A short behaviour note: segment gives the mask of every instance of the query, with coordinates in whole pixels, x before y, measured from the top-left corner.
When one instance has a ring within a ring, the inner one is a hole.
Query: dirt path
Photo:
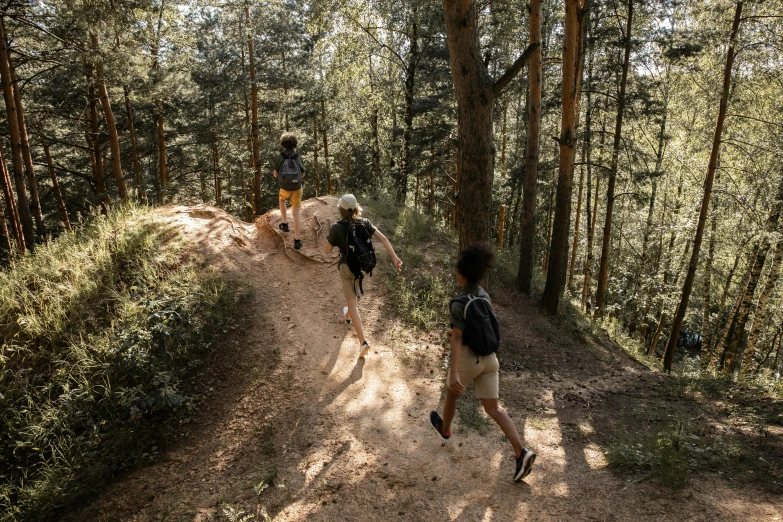
[[[697,480],[679,494],[645,480],[622,477],[607,471],[602,449],[590,439],[596,422],[610,422],[613,408],[624,407],[620,396],[655,384],[657,377],[646,372],[619,351],[597,344],[580,344],[554,320],[542,316],[534,306],[501,294],[495,300],[505,337],[505,352],[502,356],[501,396],[528,444],[540,454],[527,483],[511,483],[513,462],[510,447],[496,427],[489,424],[484,435],[456,424],[454,438],[445,444],[429,427],[428,412],[438,405],[442,390],[443,364],[439,332],[414,337],[383,312],[383,288],[371,278],[360,306],[374,346],[366,360],[357,360],[358,344],[353,331],[339,318],[343,300],[336,276],[336,259],[321,254],[327,232],[336,215],[333,197],[304,202],[304,251],[294,252],[292,233],[284,238],[275,231],[280,216],[273,212],[256,226],[245,225],[210,207],[165,207],[160,217],[176,224],[218,271],[252,286],[255,293],[246,311],[252,326],[241,334],[230,332],[205,377],[211,389],[198,416],[181,431],[159,463],[134,472],[108,487],[101,498],[68,518],[75,520],[137,521],[222,519],[225,504],[255,514],[263,506],[275,521],[324,520],[447,520],[458,521],[571,520],[781,520],[781,499],[739,488],[716,476]],[[253,487],[271,479],[271,485],[259,492]]]

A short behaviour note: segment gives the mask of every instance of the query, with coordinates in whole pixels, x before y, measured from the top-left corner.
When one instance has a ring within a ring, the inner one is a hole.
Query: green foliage
[[[409,208],[400,210],[382,201],[369,208],[368,216],[387,234],[398,256],[404,263],[402,272],[398,275],[382,257],[379,263],[384,274],[383,281],[387,285],[388,297],[386,304],[392,311],[410,325],[423,329],[433,329],[448,322],[448,304],[458,290],[454,273],[456,239],[431,217]]]
[[[44,520],[55,510],[90,493],[118,471],[156,460],[167,431],[165,421],[173,415],[186,415],[193,405],[193,395],[182,379],[193,373],[225,328],[234,327],[240,294],[235,285],[210,277],[195,261],[183,262],[178,246],[170,241],[173,232],[154,220],[149,210],[126,205],[50,242],[0,275],[0,470],[0,520]]]

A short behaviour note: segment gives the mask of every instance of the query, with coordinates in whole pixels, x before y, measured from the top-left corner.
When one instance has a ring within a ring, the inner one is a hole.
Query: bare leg
[[[456,403],[459,395],[447,388],[443,409],[443,424],[441,429],[443,434],[449,434],[451,431],[451,424],[454,418],[456,410]]]
[[[358,303],[356,298],[347,300],[348,309],[349,309],[348,317],[352,319],[352,323],[359,339],[359,343],[362,344],[365,340],[363,329],[362,321],[358,309]]]
[[[521,440],[516,427],[512,420],[504,409],[499,406],[498,399],[480,399],[486,412],[500,427],[512,445],[515,453],[515,457],[521,456],[523,448]]]
[[[281,222],[284,224],[288,223],[287,222],[286,201],[286,199],[282,198],[279,198],[279,205],[281,217]]]
[[[294,239],[300,239],[300,207],[292,207],[292,212],[294,224]]]

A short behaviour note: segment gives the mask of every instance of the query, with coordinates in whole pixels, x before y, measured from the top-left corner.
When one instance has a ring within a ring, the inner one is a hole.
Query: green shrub
[[[0,520],[33,520],[49,518],[53,511],[88,495],[120,470],[154,460],[167,433],[166,422],[176,411],[184,415],[192,404],[188,388],[183,383],[227,326],[234,323],[240,295],[236,286],[205,274],[196,261],[184,261],[177,243],[170,240],[176,233],[155,221],[149,209],[130,205],[119,208],[47,244],[0,274],[0,473]]]

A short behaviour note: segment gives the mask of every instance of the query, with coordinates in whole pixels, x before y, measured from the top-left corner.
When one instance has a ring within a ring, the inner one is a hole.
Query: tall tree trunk
[[[750,332],[748,336],[743,358],[741,369],[741,376],[746,377],[749,373],[755,352],[755,348],[762,325],[766,316],[768,303],[772,292],[779,276],[783,259],[783,242],[779,242],[776,247],[773,261],[762,292],[759,297],[756,307]]]
[[[42,213],[40,201],[38,193],[38,186],[33,165],[28,134],[25,121],[25,115],[20,86],[10,54],[8,55],[9,69],[13,85],[14,100],[16,105],[22,151],[28,185],[30,192],[30,204],[32,212],[36,225],[36,230],[39,235],[45,235],[46,231]]]
[[[30,211],[28,198],[24,180],[24,165],[18,115],[15,102],[14,87],[10,72],[9,58],[4,23],[4,16],[0,15],[0,76],[5,104],[12,152],[13,175],[18,199],[17,207],[25,241],[26,248],[32,251],[35,247],[35,241],[32,217]]]
[[[407,195],[408,187],[408,178],[410,171],[410,149],[413,118],[413,104],[416,68],[418,64],[418,25],[417,21],[418,3],[412,1],[410,13],[411,21],[409,36],[409,48],[408,57],[405,69],[404,114],[403,118],[404,124],[400,166],[397,178],[396,203],[404,206]]]
[[[550,314],[556,314],[565,285],[568,266],[568,243],[570,226],[573,175],[580,95],[583,66],[584,30],[584,0],[566,0],[566,11],[563,59],[562,116],[559,143],[559,174],[552,237],[546,282],[541,302]]]
[[[327,187],[327,194],[333,194],[333,184],[329,164],[329,155],[328,142],[326,130],[326,121],[325,102],[323,96],[321,99],[321,132],[323,140],[325,172]]]
[[[139,199],[146,200],[146,194],[144,184],[144,177],[139,158],[137,139],[135,131],[133,115],[130,99],[130,92],[128,87],[124,85],[124,99],[128,122],[128,128],[131,141],[131,146],[132,160],[134,172],[135,184]]]
[[[313,137],[314,141],[313,152],[313,162],[315,174],[315,191],[316,197],[320,196],[321,184],[320,168],[318,160],[318,152],[319,148],[318,137],[318,132],[317,117],[313,117]]]
[[[165,203],[165,199],[168,192],[169,179],[166,148],[165,131],[165,122],[163,114],[163,103],[158,101],[156,118],[157,120],[157,134],[158,156],[158,170],[161,198],[161,202]]]
[[[751,276],[753,264],[758,250],[758,245],[755,245],[752,252],[748,256],[748,262],[742,279],[738,288],[738,292],[733,305],[727,317],[720,336],[718,336],[716,344],[710,357],[709,368],[713,368],[723,361],[726,345],[726,341],[731,337],[734,327],[737,313],[744,298],[749,280]]]
[[[704,302],[701,332],[702,339],[701,350],[701,357],[702,365],[706,364],[709,356],[709,347],[711,342],[710,335],[711,294],[712,288],[711,284],[716,240],[717,218],[717,197],[713,202],[713,211],[708,256],[705,267],[704,282]]]
[[[542,65],[541,30],[542,9],[540,0],[531,0],[530,5],[529,28],[529,43],[533,45],[538,44],[530,56],[527,134],[527,138],[525,150],[525,178],[523,188],[522,221],[520,245],[520,259],[517,279],[520,291],[530,295],[534,260],[534,252],[536,197],[540,134],[542,87]]]
[[[724,120],[727,112],[729,90],[731,85],[731,71],[734,59],[735,45],[740,23],[743,1],[738,1],[733,24],[725,70],[721,100],[712,149],[704,188],[704,192],[691,259],[687,275],[684,283],[681,301],[673,324],[664,359],[664,367],[666,371],[670,371],[673,357],[683,320],[685,316],[696,271],[709,202],[711,194],[720,146]]]
[[[119,196],[123,200],[127,200],[129,196],[122,172],[119,142],[119,137],[105,81],[105,73],[102,58],[100,58],[99,42],[97,36],[94,32],[90,32],[90,37],[95,53],[98,57],[95,62],[97,76],[96,81],[98,88],[99,97],[103,112],[109,137],[112,165],[112,171],[117,187]]]
[[[71,230],[71,227],[67,210],[62,194],[56,173],[51,157],[49,146],[45,139],[42,139],[44,152],[48,168],[57,200],[58,206],[63,224],[66,230]]]
[[[0,234],[2,237],[4,246],[8,250],[8,254],[9,258],[13,257],[13,247],[8,227],[7,226],[7,208],[3,208],[0,204]]]
[[[13,190],[10,177],[4,156],[0,147],[0,175],[6,206],[6,210],[11,227],[11,231],[15,239],[20,254],[26,253],[26,248],[22,225],[20,219],[19,213],[13,195]]]
[[[573,280],[575,269],[576,259],[579,242],[579,228],[581,215],[582,199],[585,166],[581,164],[580,169],[579,187],[578,190],[576,215],[575,217],[573,239],[572,244],[570,265],[568,275],[568,281],[567,285],[570,291],[573,290]],[[583,146],[582,153],[582,159],[585,160],[585,151]]]
[[[211,143],[213,162],[213,172],[216,207],[222,208],[223,204],[222,197],[222,188],[221,183],[222,179],[219,162],[219,153],[216,138],[214,132],[211,135]]]
[[[496,82],[491,79],[484,64],[479,46],[478,13],[476,0],[443,0],[450,62],[458,110],[458,161],[460,165],[461,183],[457,207],[460,249],[476,241],[488,242],[490,237],[490,222],[492,214],[492,187],[495,149],[493,143],[493,110],[495,98],[516,75],[538,45],[532,44]]]
[[[596,306],[599,314],[603,314],[604,309],[608,283],[609,263],[612,225],[616,180],[621,142],[627,80],[632,42],[631,37],[633,14],[633,0],[628,0],[626,30],[624,35],[625,47],[621,79],[620,83],[614,137],[607,192],[606,210],[597,285]]]
[[[585,273],[583,281],[582,294],[582,310],[587,311],[592,309],[592,277],[594,265],[594,240],[597,218],[601,176],[598,173],[596,176],[595,189],[593,197],[592,216],[588,213],[587,224],[589,226],[587,234],[587,249],[585,263]],[[605,119],[602,119],[602,129],[599,142],[599,153],[598,164],[602,165],[605,140]],[[588,148],[588,153],[587,157],[588,165],[588,180],[590,179],[591,171],[591,148]],[[590,205],[590,198],[588,194],[588,210]]]
[[[249,59],[249,70],[251,86],[251,102],[252,126],[251,124],[253,147],[254,176],[255,216],[256,217],[263,213],[262,184],[262,174],[260,158],[260,146],[258,116],[258,98],[255,68],[255,63],[253,41],[253,34],[249,7],[245,7],[245,13],[247,32],[247,39]]]
[[[97,105],[98,101],[96,95],[94,87],[88,74],[87,78],[88,88],[89,122],[87,122],[86,139],[90,154],[90,159],[94,182],[94,190],[99,200],[98,206],[103,214],[106,214],[111,200],[106,187],[101,161],[100,129],[98,119]]]

